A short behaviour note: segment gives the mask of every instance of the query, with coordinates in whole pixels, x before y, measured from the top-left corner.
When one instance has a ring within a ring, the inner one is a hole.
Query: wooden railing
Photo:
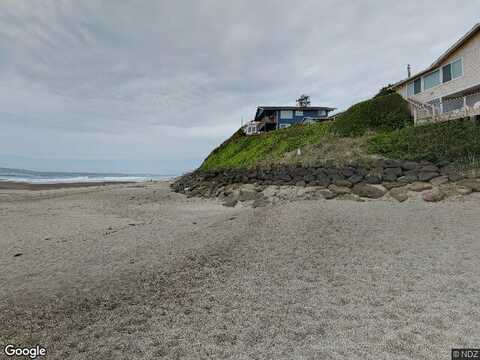
[[[430,104],[424,103],[411,99],[406,99],[412,110],[415,125],[448,121],[453,120],[470,117],[480,116],[480,92],[478,93],[469,94],[461,97],[451,98],[438,103],[439,104]]]

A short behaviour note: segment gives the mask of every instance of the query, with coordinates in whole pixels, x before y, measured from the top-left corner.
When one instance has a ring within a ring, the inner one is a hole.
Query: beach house
[[[409,104],[416,124],[451,120],[469,117],[478,119],[480,115],[480,22],[442,54],[432,65],[410,77],[410,70],[407,78],[394,84],[391,88],[405,98]]]
[[[304,124],[324,121],[328,119],[329,113],[335,110],[335,108],[327,107],[305,106],[258,106],[254,119],[244,126],[244,130],[248,136],[249,135],[285,128],[295,124]]]

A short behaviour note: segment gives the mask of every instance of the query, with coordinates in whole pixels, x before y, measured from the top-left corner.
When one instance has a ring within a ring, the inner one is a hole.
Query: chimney
[[[409,64],[408,63],[407,68],[408,78],[412,77],[411,76],[411,65]]]

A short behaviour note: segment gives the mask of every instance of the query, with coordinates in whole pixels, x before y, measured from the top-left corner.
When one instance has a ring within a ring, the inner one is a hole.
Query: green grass
[[[201,170],[207,170],[231,168],[244,168],[253,167],[265,161],[274,161],[279,159],[286,153],[303,147],[307,145],[319,143],[324,136],[330,132],[331,123],[318,123],[320,124],[302,125],[297,125],[284,129],[274,131],[254,136],[245,136],[242,131],[237,131],[233,136],[213,151],[207,158],[201,166]]]
[[[397,159],[420,160],[426,160],[434,162],[449,161],[459,162],[470,161],[467,159],[477,159],[480,155],[480,125],[476,125],[471,120],[460,120],[437,124],[433,124],[415,127],[408,127],[394,131],[377,134],[368,141],[368,151],[371,153],[380,154],[387,157]]]

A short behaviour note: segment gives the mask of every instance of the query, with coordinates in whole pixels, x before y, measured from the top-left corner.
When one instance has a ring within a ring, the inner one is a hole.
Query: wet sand
[[[0,181],[0,190],[28,190],[32,191],[47,190],[63,189],[70,188],[77,188],[94,187],[112,185],[126,184],[130,184],[132,182],[88,182],[66,183],[38,184],[34,184],[21,182]]]
[[[0,190],[0,342],[27,345],[41,344],[48,349],[48,359],[406,359],[448,359],[452,347],[478,347],[480,314],[480,267],[477,260],[480,249],[480,197],[476,195],[432,204],[417,199],[400,203],[386,199],[364,202],[327,200],[287,202],[253,210],[250,206],[224,207],[216,201],[188,198],[170,191],[166,182],[81,188],[31,191]]]

